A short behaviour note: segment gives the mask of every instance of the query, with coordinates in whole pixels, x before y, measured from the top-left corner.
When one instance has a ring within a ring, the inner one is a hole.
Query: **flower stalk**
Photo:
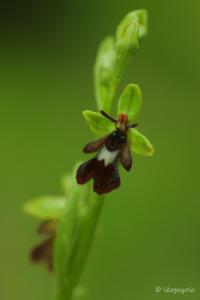
[[[57,233],[57,238],[55,244],[55,258],[54,265],[55,263],[56,285],[57,288],[56,293],[56,300],[72,299],[74,291],[78,284],[79,279],[90,250],[93,238],[103,203],[103,197],[100,197],[93,193],[91,185],[84,187],[76,187],[74,192],[68,200],[69,205],[66,205],[62,218],[61,218]]]
[[[25,204],[24,208],[25,212],[44,221],[54,220],[57,223],[52,252],[53,254],[53,269],[55,276],[56,291],[55,300],[71,300],[76,298],[75,291],[78,286],[79,280],[89,253],[103,204],[104,200],[104,196],[100,196],[94,193],[91,182],[83,186],[78,185],[75,178],[78,164],[76,164],[72,173],[62,179],[62,185],[65,196],[47,196],[32,200]],[[144,10],[139,10],[128,13],[117,28],[115,36],[110,36],[104,39],[100,45],[97,55],[94,71],[94,82],[97,107],[98,112],[94,112],[89,110],[84,110],[83,115],[89,127],[96,136],[100,136],[108,134],[114,130],[114,125],[99,113],[103,110],[107,113],[111,112],[113,101],[116,94],[117,88],[127,65],[138,50],[139,44],[139,39],[146,35],[147,31],[147,12]],[[142,95],[139,86],[130,83],[124,90],[119,99],[117,110],[117,114],[125,114],[131,122],[137,118],[142,102]],[[153,155],[154,149],[150,141],[135,128],[131,128],[129,136],[130,149],[135,153],[140,155],[149,156]]]

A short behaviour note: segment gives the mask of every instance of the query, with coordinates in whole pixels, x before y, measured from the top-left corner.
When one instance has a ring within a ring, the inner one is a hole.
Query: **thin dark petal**
[[[34,248],[33,248],[31,252],[30,257],[33,263],[39,263],[44,262],[47,266],[49,270],[52,270],[52,261],[53,243],[54,239],[52,238],[50,238],[48,239],[42,243],[38,245]]]
[[[126,143],[123,147],[120,154],[120,161],[123,167],[128,171],[130,171],[132,167],[132,158],[131,154],[130,147],[129,143]]]
[[[102,138],[87,144],[84,148],[83,151],[86,153],[92,153],[96,152],[102,147],[105,142],[107,138],[107,136]]]

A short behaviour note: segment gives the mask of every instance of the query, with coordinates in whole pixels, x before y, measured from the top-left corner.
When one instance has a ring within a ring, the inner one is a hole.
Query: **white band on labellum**
[[[106,146],[104,146],[99,153],[97,157],[98,161],[104,160],[105,167],[106,166],[107,166],[112,163],[113,163],[113,162],[115,159],[119,151],[118,150],[114,151],[109,151]]]

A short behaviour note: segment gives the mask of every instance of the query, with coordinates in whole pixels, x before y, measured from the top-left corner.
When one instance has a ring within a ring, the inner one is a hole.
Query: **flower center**
[[[122,113],[121,112],[116,123],[116,128],[122,131],[123,132],[127,131],[128,127],[128,116],[126,114]]]

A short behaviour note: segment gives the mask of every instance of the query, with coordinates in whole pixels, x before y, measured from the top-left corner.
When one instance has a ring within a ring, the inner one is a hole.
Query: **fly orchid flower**
[[[84,153],[97,153],[95,157],[80,165],[76,174],[77,184],[84,184],[93,178],[94,182],[93,189],[99,195],[111,192],[113,190],[119,187],[121,182],[118,168],[119,162],[123,166],[125,170],[130,171],[132,167],[132,156],[131,152],[148,156],[152,155],[154,151],[153,147],[147,138],[142,135],[135,128],[138,124],[129,124],[129,120],[132,122],[138,114],[141,106],[142,98],[140,90],[138,86],[133,84],[127,86],[119,100],[118,107],[118,119],[116,120],[102,110],[98,113],[87,111],[83,112],[84,115],[91,129],[96,133],[100,133],[107,130],[108,134],[86,145],[83,150]]]

